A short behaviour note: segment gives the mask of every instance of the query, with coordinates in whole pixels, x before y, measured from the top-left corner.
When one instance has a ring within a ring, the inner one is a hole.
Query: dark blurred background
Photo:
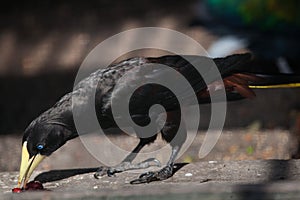
[[[187,0],[183,1],[165,0],[134,0],[130,1],[114,0],[108,0],[70,1],[31,0],[20,3],[13,1],[1,2],[0,14],[0,135],[7,135],[16,134],[19,138],[28,124],[42,112],[49,108],[64,94],[71,91],[77,70],[85,57],[97,44],[119,32],[138,27],[150,26],[170,28],[181,32],[195,39],[214,57],[228,55],[234,53],[251,51],[255,56],[255,63],[251,67],[254,71],[273,73],[281,72],[288,73],[299,73],[299,47],[300,7],[299,1],[293,0],[282,1],[276,0]],[[269,90],[257,90],[257,99],[247,100],[229,103],[225,128],[230,129],[235,128],[256,127],[267,129],[297,129],[298,125],[300,134],[300,120],[297,122],[300,106],[300,89],[271,89]],[[205,116],[210,107],[203,105],[201,115],[201,127],[205,127],[209,119],[209,115]],[[1,146],[5,149],[10,143],[3,142]],[[161,52],[152,52],[151,56],[160,55]],[[127,45],[126,41],[120,41],[121,45]],[[4,167],[5,170],[17,168],[13,167]],[[158,37],[157,43],[165,38]],[[19,148],[18,142],[14,148]]]
[[[1,93],[0,106],[0,134],[6,134],[23,131],[27,124],[40,113],[51,106],[64,94],[71,91],[76,73],[82,61],[95,46],[112,35],[131,28],[149,26],[169,27],[179,30],[187,27],[187,23],[190,17],[186,14],[191,12],[193,1],[189,1],[174,3],[174,1],[140,1],[134,0],[129,2],[125,1],[94,0],[90,1],[28,1],[21,3],[7,2],[0,7],[0,89]]]

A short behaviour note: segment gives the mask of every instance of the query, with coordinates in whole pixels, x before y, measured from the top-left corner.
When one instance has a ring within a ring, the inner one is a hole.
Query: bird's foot
[[[143,169],[147,168],[151,166],[155,166],[160,167],[161,165],[160,161],[154,158],[150,158],[146,160],[136,164],[131,163],[126,161],[114,167],[103,167],[105,166],[100,167],[94,175],[95,178],[98,179],[103,176],[106,175],[107,175],[110,177],[114,176],[116,173],[120,173],[125,171],[137,169]]]
[[[141,174],[139,178],[132,181],[129,183],[134,184],[149,183],[153,181],[160,181],[165,180],[172,176],[173,174],[173,166],[168,165],[168,166],[165,167],[158,171],[152,171]]]

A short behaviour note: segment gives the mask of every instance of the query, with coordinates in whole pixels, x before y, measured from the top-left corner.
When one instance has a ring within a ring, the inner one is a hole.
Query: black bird
[[[52,107],[33,120],[25,130],[22,142],[22,158],[18,183],[18,188],[23,184],[25,187],[33,171],[46,156],[49,156],[68,141],[78,136],[74,121],[74,113],[72,109],[72,100],[77,99],[74,103],[83,108],[89,101],[95,101],[95,105],[97,117],[100,124],[103,129],[114,128],[116,125],[111,109],[111,102],[112,98],[122,98],[121,94],[123,90],[123,87],[116,88],[116,84],[124,74],[128,73],[133,70],[137,71],[124,81],[123,85],[130,86],[143,76],[144,79],[154,78],[165,78],[165,72],[163,68],[152,70],[151,65],[156,66],[160,64],[166,65],[180,73],[188,80],[197,96],[198,103],[210,103],[209,93],[217,95],[220,88],[216,76],[209,74],[212,64],[216,65],[223,79],[226,93],[228,100],[235,100],[245,98],[253,98],[255,95],[251,88],[267,87],[273,84],[280,84],[279,87],[290,86],[300,86],[299,81],[299,77],[295,79],[286,79],[262,78],[253,74],[249,74],[242,66],[251,59],[251,54],[239,54],[221,58],[217,58],[213,59],[201,56],[188,56],[170,55],[159,57],[136,57],[108,66],[107,68],[98,70],[77,84],[72,92],[65,95]],[[157,84],[146,84],[134,91],[129,104],[131,118],[140,126],[146,126],[149,122],[149,108],[155,104],[161,104],[165,108],[167,115],[166,122],[161,130],[162,138],[170,144],[172,148],[172,152],[169,161],[166,166],[156,172],[149,172],[142,175],[131,183],[141,183],[167,179],[172,175],[175,158],[186,138],[186,131],[183,127],[178,131],[181,119],[180,106],[177,98],[188,99],[192,91],[182,91],[182,96],[176,97],[170,90]],[[127,170],[141,168],[145,168],[157,161],[152,159],[136,164],[132,164],[132,161],[140,150],[146,145],[156,141],[157,132],[147,138],[136,130],[136,134],[140,138],[140,142],[124,160],[120,165],[113,167],[100,167],[98,171],[95,175],[96,178],[104,174],[111,175]],[[211,76],[210,82],[206,85],[204,80],[192,64],[200,63],[205,75]],[[96,92],[95,99],[88,95],[88,91],[92,86],[96,86]],[[118,90],[117,95],[112,95],[113,90]],[[175,140],[173,140],[177,132],[180,136]],[[287,83],[292,83],[289,85],[284,85]],[[189,62],[184,58],[188,58]]]

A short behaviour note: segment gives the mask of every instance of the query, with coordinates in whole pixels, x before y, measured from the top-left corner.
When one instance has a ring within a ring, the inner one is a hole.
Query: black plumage
[[[176,55],[165,56],[154,58],[144,58],[140,57],[132,58],[96,71],[86,78],[77,84],[72,92],[65,95],[51,108],[43,113],[30,124],[25,131],[23,139],[23,145],[26,141],[29,158],[33,157],[38,154],[44,156],[48,156],[64,144],[69,140],[78,136],[74,121],[74,113],[72,109],[75,105],[79,110],[78,114],[86,112],[87,106],[94,100],[97,117],[102,129],[115,128],[116,124],[114,120],[116,116],[112,116],[111,104],[112,98],[121,99],[128,95],[126,92],[128,88],[134,87],[138,79],[152,80],[165,78],[167,71],[163,68],[150,67],[160,64],[167,65],[181,74],[188,80],[197,96],[199,103],[210,103],[209,92],[217,94],[218,87],[214,85],[218,82],[217,77],[211,72],[211,65],[216,65],[224,81],[225,89],[229,100],[241,99],[247,97],[252,98],[254,94],[248,85],[262,80],[254,75],[247,74],[247,72],[242,66],[251,59],[251,54],[240,54],[226,57],[213,59],[199,56],[188,56],[190,62],[180,56]],[[149,109],[153,104],[159,104],[163,106],[167,112],[167,119],[161,131],[163,139],[167,141],[172,147],[172,153],[169,162],[161,171],[144,174],[132,183],[140,183],[166,179],[172,175],[173,167],[176,156],[186,138],[186,131],[184,127],[179,130],[179,126],[181,119],[180,107],[178,98],[188,99],[192,91],[187,90],[183,87],[180,91],[180,96],[176,96],[166,87],[156,84],[145,84],[137,89],[130,98],[129,109],[131,117],[135,123],[141,126],[147,125],[150,122]],[[136,134],[140,138],[140,142],[118,167],[101,167],[95,175],[96,178],[104,174],[110,175],[127,170],[148,167],[152,162],[157,163],[157,160],[150,160],[137,164],[131,164],[136,155],[145,145],[155,141],[157,133],[147,136],[143,135],[136,130]],[[200,64],[204,73],[199,74],[192,64]],[[208,86],[204,81],[203,76],[210,77]],[[94,127],[87,125],[87,129],[86,133],[93,131]],[[95,98],[89,93],[96,87],[96,93]],[[123,80],[120,79],[126,74],[130,74]],[[154,113],[154,118],[160,113]],[[190,105],[188,100],[185,106]],[[122,82],[117,86],[118,81]],[[176,140],[172,139],[176,136]]]
[[[76,85],[73,92],[69,93],[64,96],[51,108],[43,113],[32,122],[25,131],[23,141],[29,141],[28,146],[33,149],[28,151],[33,155],[36,151],[35,146],[39,143],[45,143],[49,141],[48,136],[56,135],[52,137],[61,138],[51,145],[45,145],[45,147],[41,152],[42,154],[49,155],[68,140],[78,136],[78,134],[74,124],[72,112],[72,98],[77,100],[75,104],[83,107],[91,101],[89,93],[93,87],[97,87],[95,99],[95,103],[98,119],[104,129],[114,127],[115,125],[111,111],[111,94],[117,81],[127,72],[134,69],[139,68],[139,71],[143,70],[145,64],[156,63],[166,65],[174,69],[183,74],[187,80],[191,83],[196,93],[206,88],[206,84],[195,68],[186,60],[179,56],[164,56],[157,58],[132,58],[96,71]],[[131,99],[130,105],[130,109],[132,116],[137,118],[136,121],[148,121],[148,113],[149,107],[156,103],[161,104],[169,111],[177,110],[179,105],[177,99],[167,88],[157,85],[151,84],[147,84],[139,90],[135,92]],[[249,54],[231,56],[224,59],[213,59],[224,78],[233,72],[238,70],[236,69],[241,66],[240,64],[250,59]],[[204,59],[212,60],[207,58],[198,56],[189,56],[198,61],[203,62]],[[164,70],[155,73],[154,79],[163,77]],[[129,87],[138,77],[134,77],[130,80],[126,79],[126,83]],[[151,69],[148,73],[152,73]]]

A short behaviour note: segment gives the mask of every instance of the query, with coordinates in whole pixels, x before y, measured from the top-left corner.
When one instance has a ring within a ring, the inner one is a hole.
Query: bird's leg
[[[178,153],[180,149],[180,147],[178,146],[176,146],[172,148],[172,152],[169,160],[166,166],[160,170],[158,171],[152,171],[141,174],[139,178],[134,180],[129,183],[134,184],[148,183],[154,181],[159,181],[167,179],[173,175],[173,172],[174,162]]]
[[[157,166],[159,167],[161,165],[158,159],[152,158],[147,159],[139,163],[135,164],[132,163],[132,162],[143,147],[156,139],[156,135],[151,138],[141,138],[139,143],[132,151],[119,165],[112,167],[100,167],[94,175],[94,177],[98,179],[99,177],[107,174],[108,176],[112,176],[116,173],[118,173],[130,170],[147,168],[151,166]]]
[[[158,171],[151,172],[147,172],[141,175],[138,179],[131,181],[131,184],[133,184],[148,183],[154,181],[159,181],[167,179],[173,175],[173,172],[174,162],[182,146],[186,139],[186,133],[187,133],[183,119],[181,122],[181,113],[179,112],[170,112],[168,113],[167,114],[167,119],[165,124],[162,130],[161,131],[163,139],[167,141],[171,145],[172,149],[172,152],[169,160],[166,166],[160,170]]]

